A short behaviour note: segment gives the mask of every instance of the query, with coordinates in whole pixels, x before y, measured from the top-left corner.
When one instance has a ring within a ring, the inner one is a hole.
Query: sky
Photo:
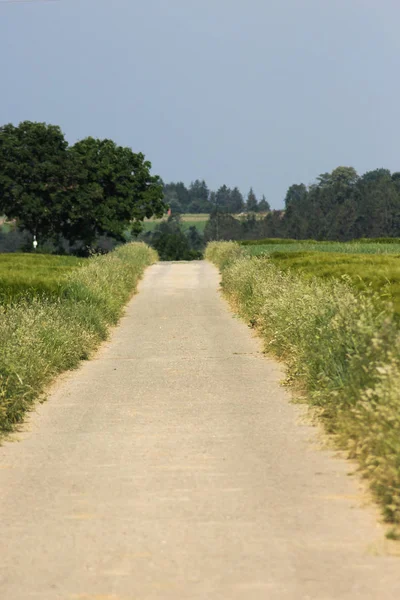
[[[144,154],[165,182],[205,179],[212,190],[224,184],[247,192],[251,185],[259,197],[264,193],[273,208],[282,208],[287,188],[294,183],[311,184],[319,174],[341,165],[354,166],[359,173],[380,167],[400,171],[399,133],[400,68],[399,0],[190,0],[75,0],[11,2],[0,0],[0,124],[39,121],[60,125],[69,144],[88,136],[107,138]]]

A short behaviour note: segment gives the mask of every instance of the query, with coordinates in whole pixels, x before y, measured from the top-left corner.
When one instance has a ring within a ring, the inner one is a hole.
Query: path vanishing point
[[[149,268],[122,321],[94,359],[59,379],[48,401],[38,407],[20,433],[0,447],[0,600],[398,600],[400,596],[400,558],[388,553],[383,528],[378,522],[376,509],[366,505],[356,477],[347,476],[354,466],[320,447],[318,430],[304,423],[302,409],[290,403],[288,393],[279,385],[283,375],[280,365],[262,355],[260,342],[244,324],[234,317],[218,292],[219,278],[216,268],[205,262],[160,263]]]

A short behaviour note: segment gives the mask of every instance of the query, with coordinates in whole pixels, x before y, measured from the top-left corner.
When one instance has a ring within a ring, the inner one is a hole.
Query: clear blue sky
[[[399,0],[192,0],[61,0],[57,2],[0,3],[0,123],[32,120],[60,124],[70,143],[85,136],[108,137],[145,154],[164,181],[204,178],[212,188],[238,185],[244,193],[252,184],[258,196],[264,192],[273,207],[281,207],[289,184],[312,182],[318,174],[342,165],[353,166],[360,172],[379,167],[400,170],[399,132],[400,80],[400,4]]]

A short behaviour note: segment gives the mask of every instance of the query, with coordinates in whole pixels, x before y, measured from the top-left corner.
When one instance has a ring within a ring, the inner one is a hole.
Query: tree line
[[[400,237],[400,172],[391,173],[388,169],[381,168],[367,172],[360,176],[353,167],[339,166],[330,173],[324,173],[317,177],[316,182],[308,186],[303,183],[291,185],[286,193],[284,210],[272,210],[261,219],[252,214],[239,219],[227,214],[212,214],[205,230],[205,239],[230,239],[237,240],[269,238],[285,238],[342,241],[363,238]]]
[[[9,124],[0,127],[0,214],[16,222],[18,227],[40,241],[52,240],[56,246],[66,242],[72,247],[82,252],[89,251],[99,237],[104,236],[124,242],[128,231],[138,232],[144,219],[165,214],[167,207],[164,201],[163,185],[160,177],[151,174],[151,163],[147,161],[142,153],[134,153],[130,148],[119,146],[111,140],[88,137],[69,147],[59,126],[25,121],[16,126]]]
[[[204,180],[196,180],[188,187],[182,182],[164,184],[164,201],[170,206],[172,214],[193,213],[193,214],[218,212],[236,214],[244,212],[268,212],[271,208],[264,195],[259,200],[251,187],[246,197],[243,196],[238,187],[230,188],[223,184],[218,190],[214,191],[210,190]]]
[[[140,233],[144,219],[164,216],[169,207],[175,217],[184,212],[210,214],[203,237],[194,229],[184,233],[178,221],[161,225],[145,240],[155,245],[163,256],[177,256],[179,252],[187,257],[198,257],[207,241],[218,239],[258,239],[271,237],[343,241],[365,237],[400,237],[400,173],[381,168],[359,175],[354,168],[341,166],[331,172],[319,175],[314,183],[308,186],[303,183],[291,185],[286,193],[284,210],[271,210],[265,196],[258,200],[252,187],[245,198],[237,187],[222,186],[216,191],[210,190],[204,180],[197,180],[187,186],[182,182],[164,184],[159,176],[151,174],[151,166],[142,153],[135,153],[129,148],[119,146],[111,140],[88,137],[72,145],[68,145],[60,127],[27,121],[16,126],[9,124],[0,127],[0,213],[16,223],[17,229],[7,242],[16,247],[31,247],[34,236],[40,243],[50,240],[56,252],[68,251],[84,254],[92,251],[99,239],[106,239],[105,249]],[[5,234],[0,231],[0,245]]]
[[[341,166],[328,173],[321,174],[315,183],[309,186],[302,184],[292,185],[287,192],[285,200],[285,210],[282,220],[282,232],[285,236],[300,239],[334,240],[343,241],[365,237],[400,237],[400,172],[391,173],[388,169],[381,168],[366,172],[360,177],[354,168]]]

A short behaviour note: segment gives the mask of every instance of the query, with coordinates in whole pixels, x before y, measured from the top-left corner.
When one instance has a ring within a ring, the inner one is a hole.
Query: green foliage
[[[67,143],[59,127],[26,121],[15,127],[10,124],[0,127],[0,214],[4,213],[9,219],[17,219],[21,228],[27,230],[33,235],[49,237],[55,234],[61,217],[64,191],[70,186],[74,175],[67,154]]]
[[[211,201],[213,206],[212,213],[240,213],[244,208],[244,202],[243,197],[238,188],[231,189],[224,185],[223,185],[212,195]]]
[[[249,193],[245,209],[250,213],[261,211],[267,212],[264,218],[248,221],[238,228],[233,223],[220,232],[212,231],[207,240],[245,240],[269,238],[278,238],[304,240],[344,241],[348,242],[362,238],[395,238],[400,236],[400,173],[392,173],[384,168],[365,173],[360,178],[354,168],[341,166],[328,173],[321,174],[313,185],[295,184],[290,186],[285,199],[285,210],[269,210],[263,199],[259,204],[252,189]],[[210,194],[210,201],[215,207],[220,206],[217,212],[234,212],[223,208],[230,191],[224,186],[218,192]]]
[[[164,202],[171,207],[172,215],[187,213],[210,213],[214,212],[238,214],[244,210],[245,206],[243,196],[238,187],[230,188],[226,185],[222,185],[217,191],[210,191],[204,180],[196,180],[187,188],[184,183],[180,182],[176,183],[172,182],[164,185]],[[265,211],[269,210],[269,206],[264,195],[263,197],[262,206],[256,203],[254,210],[261,209]]]
[[[91,247],[99,236],[107,236],[120,241],[124,241],[124,233],[130,226],[138,229],[144,218],[163,215],[167,207],[162,200],[163,196],[162,181],[157,177],[150,174],[151,164],[144,160],[143,154],[134,154],[131,149],[118,146],[110,140],[84,139],[69,148],[59,127],[26,121],[15,127],[11,124],[0,127],[0,214],[4,213],[10,219],[15,219],[20,229],[27,230],[40,241],[52,239],[57,241],[62,237],[71,244],[79,243],[84,247]]]
[[[249,212],[257,212],[259,209],[258,202],[255,194],[252,188],[251,187],[247,197],[246,206],[246,211]]]
[[[215,244],[206,249],[206,256],[222,268],[222,281],[224,291],[240,315],[257,328],[264,340],[266,350],[274,353],[288,364],[289,378],[300,386],[309,402],[317,408],[328,431],[333,432],[340,445],[347,448],[351,457],[357,458],[377,498],[382,504],[385,517],[389,522],[400,523],[400,335],[390,304],[381,302],[380,297],[372,294],[359,294],[348,282],[335,279],[306,278],[292,269],[285,272],[268,257],[240,256],[245,249],[239,246]],[[239,258],[234,260],[236,251]]]
[[[204,245],[203,237],[194,226],[184,231],[179,216],[175,216],[158,224],[154,230],[142,236],[142,239],[155,248],[161,260],[165,261],[188,260],[193,260],[201,258]]]
[[[89,247],[98,236],[107,235],[123,242],[125,231],[132,222],[139,222],[154,215],[160,217],[164,214],[166,206],[162,201],[162,186],[158,177],[150,175],[151,164],[145,161],[143,153],[134,154],[130,148],[119,147],[112,140],[99,140],[92,138],[87,138],[75,144],[70,150],[74,164],[79,166],[78,182],[68,195],[61,232],[64,237],[73,242],[80,239]]]
[[[213,212],[210,217],[206,225],[204,232],[205,241],[222,240],[235,240],[241,237],[242,226],[240,221],[230,214],[217,212]]]
[[[307,188],[304,184],[292,185],[289,189],[285,199],[286,210],[281,222],[280,235],[286,237],[347,241],[356,238],[398,236],[400,232],[400,181],[396,172],[392,175],[389,170],[383,169],[368,172],[359,177],[353,167],[338,167],[330,173],[324,173],[317,178],[317,182]]]
[[[23,417],[24,413],[32,405],[33,401],[42,395],[46,387],[58,373],[78,366],[80,360],[88,358],[107,335],[108,326],[116,323],[121,314],[124,305],[132,294],[145,268],[157,259],[156,253],[144,244],[136,243],[122,246],[110,254],[89,259],[79,268],[74,268],[65,276],[61,263],[57,266],[61,272],[58,292],[53,288],[49,295],[41,294],[35,297],[30,293],[26,299],[19,299],[0,306],[0,432],[10,431]],[[43,258],[34,256],[39,263],[38,270],[44,269]],[[80,265],[71,263],[64,267]]]
[[[268,212],[271,210],[268,202],[266,199],[265,195],[263,195],[259,203],[258,204],[258,211],[261,212]]]

